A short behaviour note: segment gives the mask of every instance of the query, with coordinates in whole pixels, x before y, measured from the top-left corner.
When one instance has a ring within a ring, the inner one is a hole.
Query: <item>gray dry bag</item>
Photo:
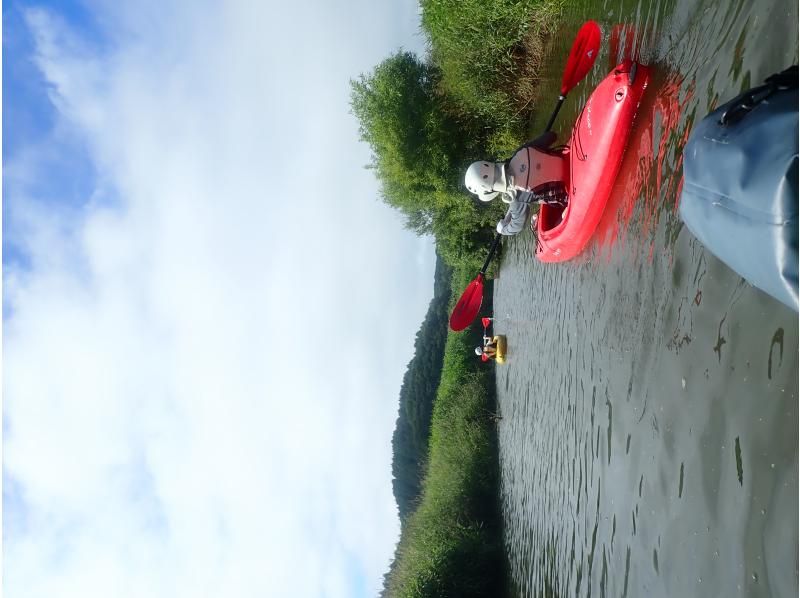
[[[684,151],[684,181],[679,214],[692,233],[715,255],[749,282],[794,309],[798,310],[798,76],[797,65],[767,79],[765,85],[749,90],[709,114],[692,132]]]

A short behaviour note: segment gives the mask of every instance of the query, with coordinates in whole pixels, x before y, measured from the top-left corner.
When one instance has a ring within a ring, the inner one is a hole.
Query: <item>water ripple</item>
[[[796,32],[779,38],[784,47],[768,49],[755,43],[758,31],[792,31],[798,11],[775,0],[753,4],[741,0],[687,0],[639,2],[607,2],[605,32],[623,22],[611,52],[631,52],[654,64],[651,85],[643,98],[617,184],[592,246],[574,261],[556,265],[535,262],[531,236],[523,234],[510,240],[494,291],[495,314],[515,353],[498,376],[501,489],[512,578],[519,595],[643,596],[699,595],[739,595],[797,595],[797,535],[784,533],[783,520],[797,521],[797,315],[745,284],[686,232],[676,213],[682,173],[682,150],[693,123],[742,86],[798,60]],[[570,95],[562,113],[561,132],[605,71],[600,60],[584,86]],[[573,7],[562,37],[569,44],[586,11]],[[564,60],[556,56],[544,81],[556,89]],[[736,468],[731,466],[730,451],[735,437]]]

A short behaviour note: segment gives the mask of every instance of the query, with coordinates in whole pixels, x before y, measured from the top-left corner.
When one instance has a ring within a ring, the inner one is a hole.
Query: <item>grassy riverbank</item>
[[[481,203],[463,187],[464,171],[476,159],[506,159],[525,139],[531,116],[536,110],[538,75],[548,34],[555,30],[564,0],[420,0],[423,33],[428,39],[428,55],[423,58],[401,50],[352,83],[351,108],[359,122],[361,139],[371,146],[373,169],[381,185],[382,200],[404,214],[407,227],[421,234],[434,234],[441,258],[453,269],[450,308],[480,267],[505,205]],[[403,524],[399,545],[384,584],[384,596],[505,596],[508,579],[499,500],[499,467],[495,419],[494,365],[481,362],[473,353],[483,332],[479,322],[466,332],[447,334],[440,382],[434,394],[418,384],[414,404],[433,404],[427,450],[396,452],[394,470],[405,472],[395,483]],[[402,404],[398,423],[407,447],[413,445],[412,433],[424,428]],[[409,380],[423,364],[434,361],[428,356],[409,366]],[[487,286],[482,314],[491,313],[491,285]],[[429,324],[420,331],[434,339],[436,331]],[[421,485],[406,473],[422,471]]]
[[[494,416],[495,404],[493,367],[478,360],[472,351],[480,342],[482,330],[479,323],[464,333],[450,333],[446,343],[443,368],[432,417],[427,471],[419,504],[405,523],[393,566],[387,578],[386,593],[390,596],[412,597],[431,596],[502,596],[506,594],[507,569],[498,496],[499,469]]]
[[[518,146],[537,98],[537,86],[546,37],[554,31],[565,0],[420,0],[423,27],[430,40],[430,58],[442,72],[440,90],[462,111],[480,120],[487,132],[487,155],[505,158],[507,153]]]

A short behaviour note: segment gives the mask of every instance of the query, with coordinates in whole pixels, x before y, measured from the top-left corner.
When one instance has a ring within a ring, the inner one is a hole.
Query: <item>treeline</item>
[[[392,441],[393,453],[392,469],[394,495],[398,506],[401,522],[405,521],[418,502],[427,465],[428,447],[433,406],[441,375],[448,322],[448,305],[451,294],[451,270],[437,254],[434,278],[434,294],[423,322],[416,336],[414,356],[409,364],[400,390],[399,413]]]
[[[502,209],[494,206],[479,206],[463,190],[463,173],[470,162],[483,154],[481,139],[482,133],[475,120],[458,113],[440,91],[441,72],[434,64],[426,63],[410,52],[399,52],[378,65],[372,74],[352,82],[351,106],[360,123],[360,138],[370,144],[373,152],[372,167],[380,183],[383,200],[404,214],[407,227],[421,234],[432,234],[436,237],[438,250],[448,264],[463,267],[474,264],[474,257],[487,243],[487,232],[502,213]]]

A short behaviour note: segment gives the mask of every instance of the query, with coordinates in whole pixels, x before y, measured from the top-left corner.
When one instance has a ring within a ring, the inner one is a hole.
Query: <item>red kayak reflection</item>
[[[636,235],[642,245],[640,249],[652,258],[654,247],[654,233],[660,211],[665,208],[675,212],[680,193],[683,152],[690,130],[689,122],[683,122],[683,113],[694,92],[693,83],[684,89],[682,77],[675,73],[663,74],[656,64],[652,69],[650,85],[642,99],[620,170],[605,211],[598,226],[595,239],[599,254],[610,260],[613,247],[624,239],[636,221]]]

